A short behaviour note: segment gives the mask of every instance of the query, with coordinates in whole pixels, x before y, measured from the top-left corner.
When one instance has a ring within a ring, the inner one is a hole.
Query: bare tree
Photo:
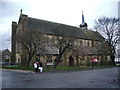
[[[23,48],[21,49],[25,49],[27,52],[27,67],[29,67],[31,61],[33,56],[35,55],[37,49],[43,50],[44,48],[45,43],[46,41],[46,37],[43,35],[45,34],[43,34],[39,31],[32,31],[28,30],[30,31],[25,31],[21,34],[17,36],[17,43],[18,41],[19,45],[20,43]]]
[[[57,68],[56,67],[59,63],[62,57],[65,52],[66,51],[71,49],[73,41],[74,41],[74,38],[69,37],[73,35],[74,37],[74,32],[71,31],[71,29],[68,33],[67,31],[67,35],[65,34],[66,32],[61,29],[63,28],[60,27],[58,28],[54,28],[57,29],[53,31],[58,34],[58,36],[53,36],[52,40],[53,46],[57,47],[59,51],[59,53],[56,58],[55,60],[56,62],[54,64],[53,68]],[[58,32],[56,32],[56,31],[57,31]]]
[[[106,38],[106,44],[110,47],[108,47],[110,51],[110,55],[112,64],[114,64],[114,60],[116,51],[116,46],[117,46],[119,42],[119,38],[117,34],[118,34],[118,31],[119,19],[115,18],[104,17],[100,18],[97,20],[95,20],[95,23],[94,28],[100,33],[101,33],[102,36]]]
[[[78,56],[84,56],[88,54],[92,48],[87,46],[79,45],[81,46],[72,46],[73,49],[72,50],[73,56],[76,56],[77,65],[78,67]],[[82,58],[81,57],[81,59],[82,59]]]
[[[78,46],[80,47],[75,46],[74,47],[73,51],[76,51],[73,53],[76,53],[76,55],[82,55],[80,56],[88,54],[91,49],[91,47],[85,46]]]
[[[59,53],[56,58],[55,60],[56,60],[55,64],[54,64],[53,68],[57,68],[56,67],[60,61],[62,56],[66,50],[67,50],[71,47],[71,43],[73,40],[68,37],[63,37],[65,36],[59,37],[61,36],[56,36],[54,37],[55,41],[54,46],[55,46],[59,49]]]

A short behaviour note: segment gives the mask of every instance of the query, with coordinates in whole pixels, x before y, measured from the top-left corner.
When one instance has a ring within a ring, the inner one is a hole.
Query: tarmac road
[[[118,88],[118,68],[116,67],[112,68],[100,69],[94,70],[76,71],[68,72],[70,71],[64,72],[47,72],[39,73],[24,71],[6,70],[2,70],[2,88]]]

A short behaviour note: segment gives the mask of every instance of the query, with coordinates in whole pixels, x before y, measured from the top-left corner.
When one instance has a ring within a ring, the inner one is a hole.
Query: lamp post
[[[5,40],[7,41],[7,49],[10,49],[10,45],[9,47],[10,43],[10,39]]]

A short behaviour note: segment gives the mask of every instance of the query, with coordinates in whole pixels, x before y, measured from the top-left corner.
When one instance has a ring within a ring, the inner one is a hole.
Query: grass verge
[[[74,67],[66,66],[57,66],[54,70],[52,67],[46,68],[44,68],[44,71],[59,71],[72,70],[79,70],[93,68],[90,66],[80,66],[82,67],[78,66]],[[21,70],[25,70],[34,71],[34,67],[30,67],[28,68],[20,66],[15,65],[9,66],[11,65],[5,65],[1,67],[4,69],[8,69]],[[97,66],[97,68],[98,68],[105,67],[103,68],[108,67],[114,67],[114,65],[105,65],[103,66]]]

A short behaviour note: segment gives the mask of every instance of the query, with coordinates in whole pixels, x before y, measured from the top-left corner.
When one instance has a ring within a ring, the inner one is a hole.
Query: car
[[[11,63],[7,62],[1,62],[1,65],[9,65]]]
[[[118,66],[120,66],[120,58],[115,58],[115,64]]]

